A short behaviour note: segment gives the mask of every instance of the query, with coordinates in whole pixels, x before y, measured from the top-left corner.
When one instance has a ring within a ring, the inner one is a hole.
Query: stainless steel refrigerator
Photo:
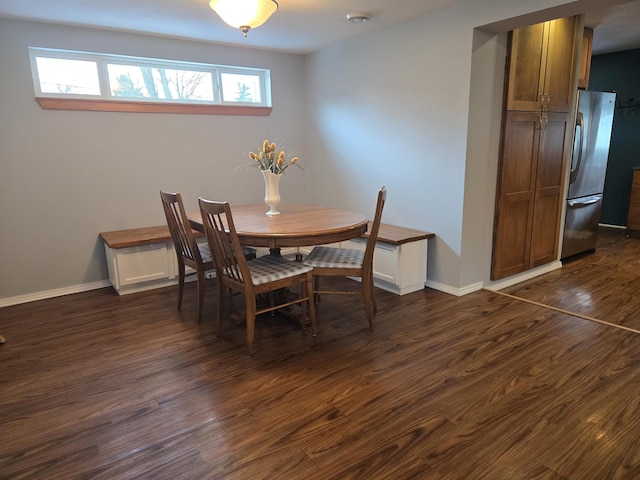
[[[607,92],[579,91],[574,143],[566,204],[566,214],[561,257],[563,259],[577,254],[595,249],[602,202],[613,120],[616,94]]]

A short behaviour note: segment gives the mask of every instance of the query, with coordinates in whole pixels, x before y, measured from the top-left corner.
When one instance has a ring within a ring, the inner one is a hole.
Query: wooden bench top
[[[109,248],[123,248],[157,243],[171,240],[171,236],[167,225],[162,226],[144,227],[139,228],[105,232],[101,232],[100,235]],[[201,232],[193,231],[196,237],[204,236]]]
[[[146,227],[106,232],[101,232],[100,235],[106,244],[111,248],[124,248],[134,246],[150,244],[171,240],[171,236],[167,225],[162,226]]]
[[[381,223],[378,235],[378,241],[380,241],[392,244],[399,245],[424,239],[434,238],[435,234],[433,233],[402,227]],[[368,231],[370,231],[372,226],[372,222],[369,222]],[[369,233],[365,233],[363,237],[367,238]]]
[[[105,232],[101,232],[100,235],[104,241],[109,247],[114,249],[151,244],[171,240],[171,236],[167,225],[162,226],[144,227],[139,228]],[[435,237],[434,233],[423,231],[381,223],[377,240],[397,245]],[[202,236],[202,233],[194,231],[195,236]],[[368,237],[368,233],[364,233],[363,237]],[[369,231],[371,228],[371,222],[369,222]]]

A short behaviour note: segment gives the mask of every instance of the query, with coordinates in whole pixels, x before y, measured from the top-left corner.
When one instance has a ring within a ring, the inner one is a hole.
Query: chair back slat
[[[385,186],[383,186],[378,194],[375,212],[371,230],[368,238],[364,256],[363,266],[365,268],[372,266],[373,255],[380,227],[383,209],[386,202],[387,190]]]
[[[206,236],[210,246],[219,275],[223,275],[233,281],[241,284],[245,278],[250,279],[249,268],[236,232],[229,203],[212,201],[200,198],[199,204]]]
[[[180,193],[160,192],[165,215],[174,246],[178,255],[189,259],[194,262],[201,263],[200,253],[196,243],[195,237],[188,223],[187,217],[182,198]]]

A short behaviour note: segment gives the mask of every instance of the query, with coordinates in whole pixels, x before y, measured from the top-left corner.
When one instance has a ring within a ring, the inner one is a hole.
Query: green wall
[[[615,91],[617,96],[610,152],[605,183],[601,218],[600,223],[625,226],[627,217],[633,170],[636,166],[640,167],[640,48],[616,53],[593,56],[588,90],[597,91]]]

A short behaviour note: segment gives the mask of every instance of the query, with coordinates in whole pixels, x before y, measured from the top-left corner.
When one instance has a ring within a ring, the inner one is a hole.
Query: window
[[[121,98],[139,98],[159,100],[215,102],[214,89],[211,73],[204,71],[188,70],[182,69],[109,63],[107,67],[109,83],[109,95]]]
[[[175,110],[196,113],[227,113],[242,114],[239,109],[253,107],[252,112],[258,112],[260,107],[271,107],[270,94],[270,71],[265,69],[226,66],[114,55],[36,48],[29,48],[36,97],[44,108],[65,108],[54,105],[83,105],[90,110],[151,111],[170,111],[157,104],[201,106],[234,106],[239,108],[231,110]],[[78,100],[90,101],[100,100],[105,109]],[[134,103],[141,107],[132,109],[131,105],[118,107],[118,103],[122,105]],[[68,100],[61,104],[50,99]]]
[[[42,57],[36,57],[37,70],[39,74],[39,86],[42,94],[58,94],[62,95],[71,94],[100,95],[100,85],[98,79],[98,72],[96,63],[88,61],[78,60],[58,59]]]

